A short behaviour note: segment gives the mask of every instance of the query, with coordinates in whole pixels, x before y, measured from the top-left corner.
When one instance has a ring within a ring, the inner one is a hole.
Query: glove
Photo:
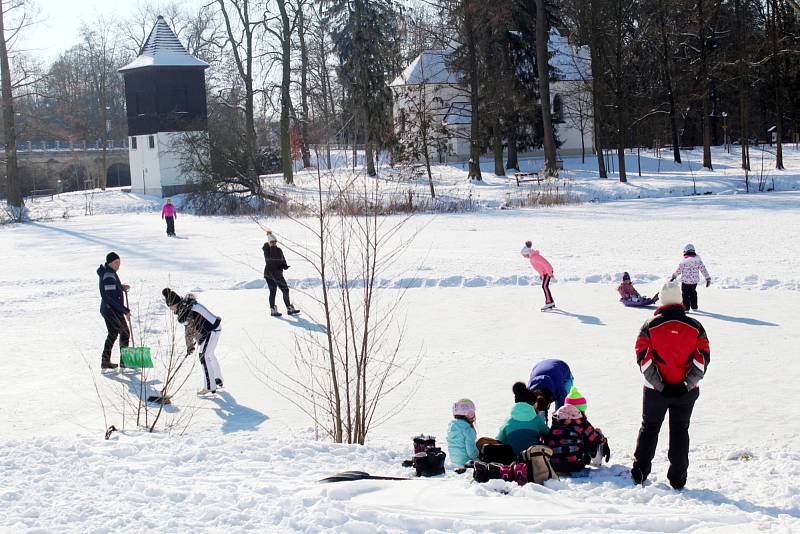
[[[709,287],[711,283],[711,279],[710,278],[706,280],[706,287]]]
[[[525,246],[528,248],[531,248],[532,246],[532,242],[529,240],[525,242]]]
[[[607,464],[610,460],[611,453],[610,448],[607,442],[605,442],[604,444],[603,442],[602,453],[604,458]]]
[[[683,382],[678,384],[665,384],[662,393],[665,397],[672,398],[679,397],[687,393],[688,391],[687,385]]]

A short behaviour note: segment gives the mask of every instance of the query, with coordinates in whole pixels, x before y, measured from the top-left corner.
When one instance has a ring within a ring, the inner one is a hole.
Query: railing
[[[21,154],[28,153],[72,152],[74,151],[89,152],[101,152],[103,149],[101,140],[72,142],[60,140],[52,140],[48,141],[30,141],[17,143],[17,152]],[[106,151],[119,151],[128,149],[128,138],[122,140],[107,140]]]

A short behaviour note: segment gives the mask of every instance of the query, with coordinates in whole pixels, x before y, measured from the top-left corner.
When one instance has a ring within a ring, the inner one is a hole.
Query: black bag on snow
[[[489,463],[493,462],[502,464],[509,465],[515,462],[517,458],[511,446],[506,444],[486,444],[481,447],[479,454],[479,459],[484,462]]]
[[[425,452],[429,448],[436,447],[435,437],[428,435],[422,435],[422,434],[413,438],[413,442],[414,454]]]
[[[416,475],[420,477],[429,477],[444,474],[446,469],[444,467],[446,455],[439,447],[429,447],[426,451],[415,453],[413,461],[413,466],[416,471]]]

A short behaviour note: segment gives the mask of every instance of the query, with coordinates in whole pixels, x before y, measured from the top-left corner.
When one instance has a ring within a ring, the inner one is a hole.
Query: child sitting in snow
[[[553,454],[549,460],[556,471],[562,473],[568,473],[581,471],[591,462],[595,465],[600,465],[603,456],[608,463],[610,456],[610,450],[606,439],[601,432],[590,424],[585,414],[587,402],[573,385],[565,401],[565,404],[554,413],[549,435],[545,439],[545,445],[553,449]]]
[[[474,403],[468,399],[462,399],[453,404],[453,418],[450,422],[448,427],[447,438],[448,450],[451,462],[456,465],[463,466],[469,462],[478,458],[479,452],[476,445],[477,437],[476,431],[474,425],[476,418]]]
[[[514,454],[518,454],[532,446],[541,443],[541,438],[549,432],[545,417],[542,413],[538,413],[534,407],[537,399],[524,383],[518,382],[511,387],[515,397],[515,404],[508,419],[502,425],[497,435],[497,440],[512,447]]]
[[[623,304],[636,303],[643,303],[644,301],[655,302],[658,298],[658,294],[651,298],[640,295],[632,283],[628,272],[624,272],[622,278],[622,282],[618,287],[618,291],[620,295],[620,300]]]

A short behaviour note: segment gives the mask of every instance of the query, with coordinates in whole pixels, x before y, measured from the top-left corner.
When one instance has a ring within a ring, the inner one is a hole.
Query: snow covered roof
[[[159,16],[152,30],[140,52],[139,56],[127,65],[119,69],[120,72],[149,67],[183,67],[208,68],[209,64],[189,54],[162,16]]]
[[[471,104],[468,102],[457,102],[452,103],[449,108],[447,113],[442,121],[444,125],[454,126],[461,125],[467,125],[471,123]]]
[[[390,86],[395,87],[407,85],[436,84],[455,84],[459,82],[459,76],[448,69],[446,62],[448,54],[448,50],[426,50],[410,63],[403,73],[392,82]]]
[[[553,28],[550,32],[548,46],[551,56],[549,65],[557,70],[556,77],[561,80],[573,81],[588,80],[592,79],[590,64],[590,52],[587,46],[578,47],[574,46],[569,43],[566,37],[563,37],[557,29]]]

